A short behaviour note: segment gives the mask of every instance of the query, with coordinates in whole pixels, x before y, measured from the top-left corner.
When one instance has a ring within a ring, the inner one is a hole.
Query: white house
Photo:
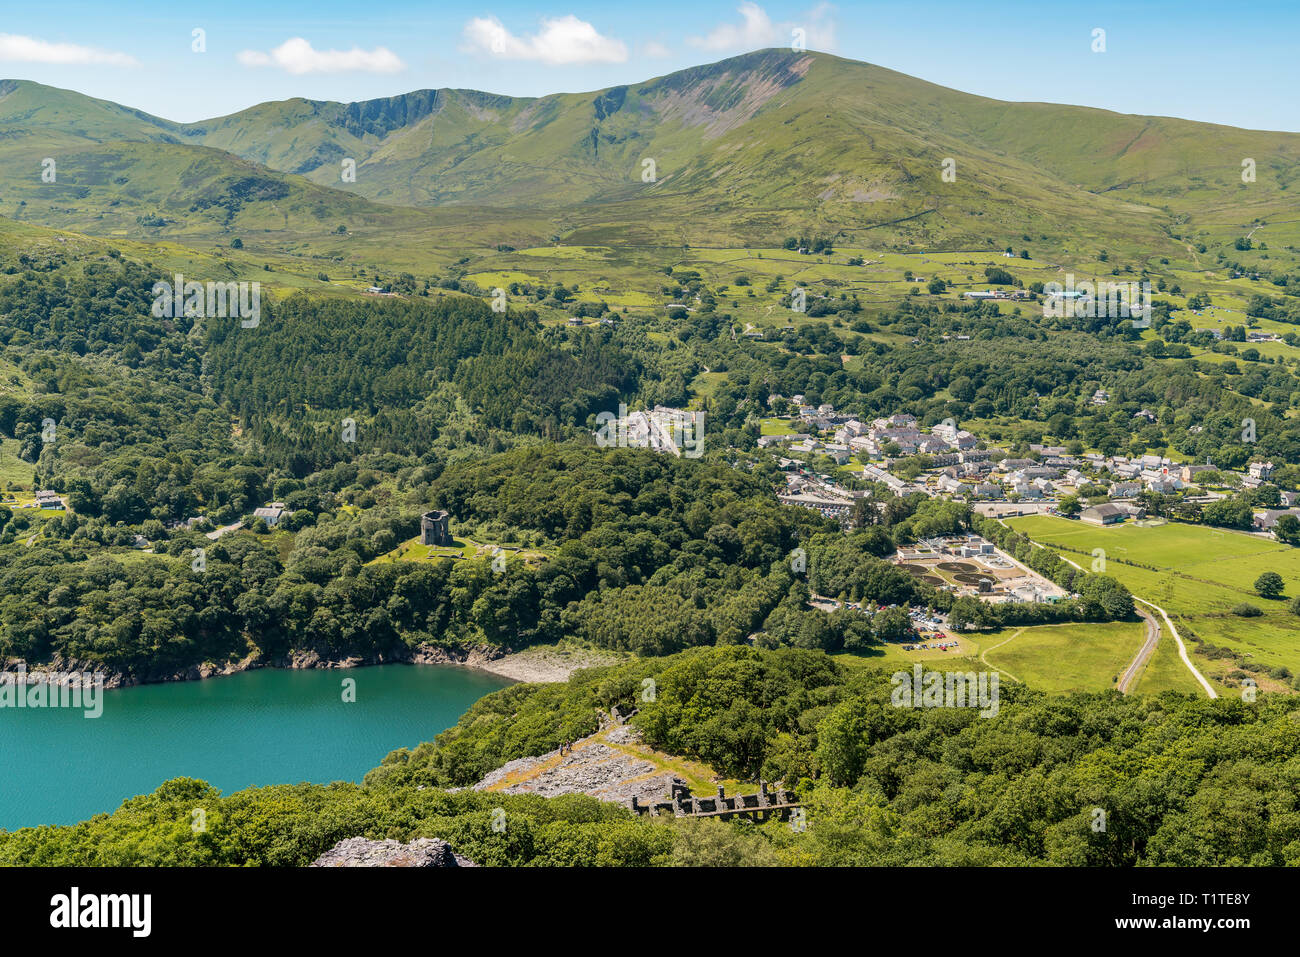
[[[274,528],[278,525],[286,511],[285,503],[281,502],[270,502],[267,506],[256,508],[253,513],[254,518],[260,518],[264,520],[268,527]]]

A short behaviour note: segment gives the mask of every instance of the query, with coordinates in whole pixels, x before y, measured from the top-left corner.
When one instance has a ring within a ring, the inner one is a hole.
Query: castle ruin
[[[421,515],[420,537],[420,544],[427,546],[452,546],[453,540],[450,531],[450,517],[448,511],[438,510],[425,513]]]

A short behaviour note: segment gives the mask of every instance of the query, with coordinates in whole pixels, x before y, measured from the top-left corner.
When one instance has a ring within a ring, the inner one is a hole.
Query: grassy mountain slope
[[[70,142],[97,143],[121,140],[174,141],[182,126],[143,112],[79,93],[27,81],[0,79],[0,114],[4,119],[0,143],[40,141],[57,145]],[[40,156],[31,164],[38,172]]]
[[[724,161],[747,141],[727,136],[742,129],[766,143],[803,144],[817,174],[839,177],[831,195],[855,196],[855,186],[843,180],[915,154],[917,145],[953,146],[963,143],[1092,191],[1144,186],[1153,191],[1179,178],[1214,178],[1220,170],[1236,171],[1246,155],[1289,178],[1300,151],[1300,135],[1242,130],[1176,119],[1122,115],[1089,108],[1037,103],[1007,103],[962,93],[872,65],[821,54],[766,49],[637,84],[594,92],[522,99],[456,90],[425,90],[383,100],[346,104],[299,100],[262,104],[235,115],[187,127],[186,135],[285,171],[308,173],[343,155],[353,156],[371,175],[358,177],[356,190],[377,199],[397,173],[439,173],[441,182],[414,185],[411,201],[484,200],[480,192],[521,178],[519,170],[533,169],[554,185],[575,184],[546,198],[550,203],[625,196],[639,179],[641,155],[659,155],[665,181],[703,166],[725,177]],[[771,137],[774,126],[795,127],[787,137]],[[337,167],[329,167],[322,182],[338,182]],[[488,169],[497,170],[491,179],[479,178]]]
[[[57,163],[54,183],[41,179],[39,162],[29,163],[29,147],[0,144],[0,167],[12,173],[30,164],[25,175],[8,175],[9,187],[0,198],[0,214],[16,220],[103,235],[224,241],[252,233],[276,235],[286,240],[330,233],[340,225],[360,226],[373,221],[389,226],[427,221],[425,216],[376,204],[361,197],[323,188],[298,177],[274,171],[213,148],[168,143],[115,142],[100,144],[67,144],[51,150]]]
[[[1226,237],[1293,209],[1287,190],[1300,165],[1300,134],[1240,130],[1196,122],[1041,103],[1006,103],[955,91],[885,69],[824,54],[766,49],[631,85],[589,93],[516,98],[462,90],[431,90],[351,104],[296,99],[262,104],[232,115],[183,126],[66,91],[9,81],[0,86],[1,166],[12,180],[35,180],[42,148],[52,142],[84,163],[86,178],[73,162],[59,182],[91,189],[39,213],[49,225],[140,233],[131,223],[152,202],[166,219],[170,186],[189,196],[196,181],[215,203],[250,168],[266,167],[330,189],[318,192],[296,181],[293,196],[273,208],[257,205],[200,227],[315,231],[344,217],[391,216],[393,225],[416,230],[421,220],[354,204],[366,200],[402,207],[491,207],[549,220],[536,228],[577,244],[753,244],[793,231],[820,232],[850,242],[984,249],[1020,236],[1059,257],[1132,241],[1153,256],[1185,256],[1191,234]],[[256,166],[207,173],[218,150]],[[1249,156],[1259,167],[1255,184],[1240,183],[1241,161]],[[356,162],[355,184],[339,177],[346,158]],[[956,162],[955,182],[940,177],[947,159]],[[478,222],[503,222],[502,213],[478,212]],[[646,160],[654,160],[654,178],[643,177]],[[117,178],[136,181],[135,193]]]
[[[1058,228],[1081,219],[1114,220],[1121,229],[1151,231],[1158,216],[1247,207],[1271,213],[1300,167],[1300,135],[1242,130],[1176,119],[1122,115],[1095,109],[1037,103],[1007,103],[954,91],[879,67],[825,55],[767,49],[641,83],[590,93],[518,99],[461,91],[425,91],[357,104],[292,102],[266,104],[225,119],[196,125],[205,142],[326,184],[339,185],[338,160],[349,155],[358,162],[357,193],[398,204],[483,203],[540,205],[617,204],[588,212],[587,221],[680,220],[674,197],[690,197],[699,217],[736,215],[738,206],[775,212],[738,218],[735,225],[749,232],[792,219],[791,211],[816,206],[827,221],[862,227],[920,214],[925,230],[918,236],[985,232],[980,217]],[[1240,182],[1241,161],[1249,156],[1259,166],[1256,183]],[[943,183],[939,165],[949,156],[957,161],[957,182]],[[655,159],[658,183],[642,183],[642,160]]]

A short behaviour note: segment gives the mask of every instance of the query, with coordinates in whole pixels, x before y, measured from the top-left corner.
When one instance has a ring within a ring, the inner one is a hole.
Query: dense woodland
[[[929,605],[982,625],[1054,620],[1111,620],[1132,615],[1132,597],[1111,577],[1069,572],[1063,580],[1083,597],[1053,606],[992,606],[953,599],[885,561],[897,540],[962,531],[973,522],[968,507],[915,495],[890,510],[891,522],[845,536],[819,515],[777,504],[767,477],[724,465],[667,457],[643,450],[560,445],[522,448],[456,464],[431,480],[425,467],[401,471],[393,491],[358,514],[338,505],[338,481],[366,481],[348,464],[320,473],[297,489],[281,484],[297,532],[229,536],[212,543],[199,532],[172,532],[155,556],[105,551],[117,532],[103,520],[74,511],[48,521],[44,535],[29,546],[17,542],[19,518],[0,534],[11,558],[0,570],[0,654],[38,662],[57,655],[142,678],[159,677],[208,661],[237,661],[251,654],[271,663],[308,650],[328,659],[398,657],[419,645],[512,648],[573,635],[602,647],[662,656],[696,645],[739,644],[755,634],[760,646],[858,650],[903,635],[897,611],[823,613],[806,607],[810,592],[880,605]],[[542,551],[545,561],[508,560],[504,574],[493,573],[489,559],[371,563],[417,532],[417,515],[431,506],[450,510],[462,527],[493,531]],[[808,575],[795,574],[789,556],[796,546],[806,548]],[[196,572],[191,556],[203,548],[206,567]]]
[[[600,646],[653,655],[716,643],[859,650],[899,636],[906,626],[892,610],[827,614],[806,607],[810,594],[878,605],[923,605],[952,612],[956,623],[977,626],[1129,617],[1133,601],[1111,578],[1081,574],[1048,553],[1011,539],[1008,549],[1081,597],[1053,607],[954,601],[883,561],[895,544],[974,527],[1001,540],[1006,530],[979,523],[963,505],[910,496],[864,512],[849,536],[810,512],[778,506],[771,491],[782,481],[767,458],[752,455],[769,394],[798,393],[863,417],[907,409],[929,423],[944,417],[1016,420],[986,432],[1012,449],[1049,438],[1132,452],[1165,443],[1224,464],[1264,452],[1283,460],[1300,458],[1300,420],[1285,418],[1297,382],[1286,365],[1257,361],[1244,370],[1190,360],[1171,364],[1137,348],[1124,322],[998,315],[991,305],[909,303],[866,321],[852,300],[769,341],[732,340],[714,304],[675,320],[670,341],[650,338],[651,321],[628,315],[611,327],[544,328],[530,310],[497,313],[467,294],[390,299],[267,298],[256,329],[233,320],[155,319],[148,310],[155,269],[111,255],[22,261],[0,285],[0,343],[15,374],[0,400],[0,429],[36,467],[36,485],[67,493],[73,513],[38,522],[18,511],[1,532],[0,653],[41,662],[56,655],[140,678],[162,677],[208,661],[281,660],[303,651],[330,658],[400,656],[418,645],[517,647],[570,634]],[[597,412],[658,402],[685,403],[687,384],[705,367],[728,374],[703,400],[708,428],[705,459],[674,461],[638,451],[595,449],[590,434]],[[416,534],[418,514],[433,506],[451,511],[458,532],[536,550],[543,556],[495,576],[485,560],[373,563]],[[290,511],[279,528],[208,541],[205,530],[242,519],[273,498]],[[1232,526],[1247,523],[1258,492],[1175,517]],[[915,339],[901,350],[865,337],[877,327]],[[788,555],[797,546],[808,552],[808,574],[793,573]],[[1249,412],[1259,445],[1241,443],[1240,420]],[[1165,308],[1156,308],[1156,327],[1176,338]],[[1104,408],[1085,401],[1100,386],[1113,396]],[[196,548],[205,551],[205,571],[192,569]],[[56,438],[47,442],[41,424],[53,420]]]

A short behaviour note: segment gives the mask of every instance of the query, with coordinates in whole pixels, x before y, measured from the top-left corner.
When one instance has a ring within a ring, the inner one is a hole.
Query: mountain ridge
[[[463,89],[428,89],[352,103],[298,98],[262,103],[226,116],[181,125],[108,101],[25,81],[0,81],[0,169],[9,174],[26,219],[91,230],[100,216],[132,235],[138,233],[122,204],[134,203],[134,219],[165,220],[166,183],[135,183],[127,197],[103,184],[80,184],[85,214],[72,218],[30,182],[35,163],[61,149],[75,167],[80,152],[138,154],[130,143],[163,143],[178,172],[195,164],[183,150],[210,149],[332,191],[315,202],[319,224],[352,213],[340,194],[397,209],[481,208],[517,209],[551,218],[556,233],[594,242],[758,241],[777,230],[888,230],[896,241],[951,248],[1024,233],[1062,249],[1085,232],[1090,243],[1103,245],[1114,232],[1131,233],[1168,256],[1174,223],[1195,215],[1206,228],[1226,229],[1275,211],[1300,169],[1300,134],[1245,130],[1181,119],[1122,114],[1088,107],[1006,102],[950,89],[882,67],[821,53],[768,49],[600,90],[520,98]],[[1261,175],[1248,193],[1237,180],[1244,157],[1256,161]],[[120,178],[129,178],[132,163],[124,158]],[[157,161],[150,177],[168,177]]]

